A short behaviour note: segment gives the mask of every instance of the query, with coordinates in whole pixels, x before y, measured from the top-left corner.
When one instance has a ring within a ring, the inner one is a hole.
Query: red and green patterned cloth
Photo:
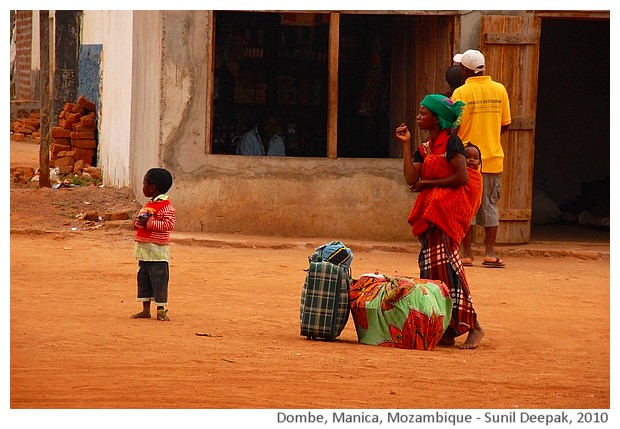
[[[349,300],[359,342],[365,344],[423,350],[434,350],[449,324],[452,312],[452,303],[448,287],[439,281],[400,276],[388,276],[380,274],[365,274],[350,284]]]

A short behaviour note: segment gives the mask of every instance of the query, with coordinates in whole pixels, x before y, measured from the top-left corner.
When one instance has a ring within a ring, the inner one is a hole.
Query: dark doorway
[[[570,224],[609,230],[610,159],[610,24],[609,20],[586,20],[548,19],[542,20],[538,87],[532,224]]]

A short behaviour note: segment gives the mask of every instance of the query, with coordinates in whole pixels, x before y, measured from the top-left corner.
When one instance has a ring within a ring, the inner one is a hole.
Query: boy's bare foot
[[[168,310],[166,309],[158,309],[157,314],[157,320],[164,321],[168,321],[170,320],[166,314]]]
[[[144,310],[140,312],[132,315],[130,318],[132,319],[143,318],[151,318],[150,312]]]
[[[462,349],[475,349],[479,344],[485,334],[484,330],[480,326],[476,326],[475,328],[469,331],[466,341],[459,347]]]

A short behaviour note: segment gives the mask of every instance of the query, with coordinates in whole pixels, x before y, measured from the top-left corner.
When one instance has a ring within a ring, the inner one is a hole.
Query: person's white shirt
[[[247,132],[239,139],[236,150],[236,153],[240,155],[263,156],[286,156],[284,143],[282,139],[279,135],[275,134],[270,140],[267,152],[266,153],[257,126],[255,128]]]

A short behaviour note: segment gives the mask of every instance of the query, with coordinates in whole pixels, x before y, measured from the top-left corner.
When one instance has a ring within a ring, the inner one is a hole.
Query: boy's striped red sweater
[[[140,213],[149,212],[153,214],[149,217],[145,228],[137,225],[136,221],[134,221],[134,228],[136,231],[135,241],[144,242],[149,242],[159,244],[169,244],[170,240],[170,231],[174,230],[175,222],[175,210],[168,199],[156,199],[147,203]]]

